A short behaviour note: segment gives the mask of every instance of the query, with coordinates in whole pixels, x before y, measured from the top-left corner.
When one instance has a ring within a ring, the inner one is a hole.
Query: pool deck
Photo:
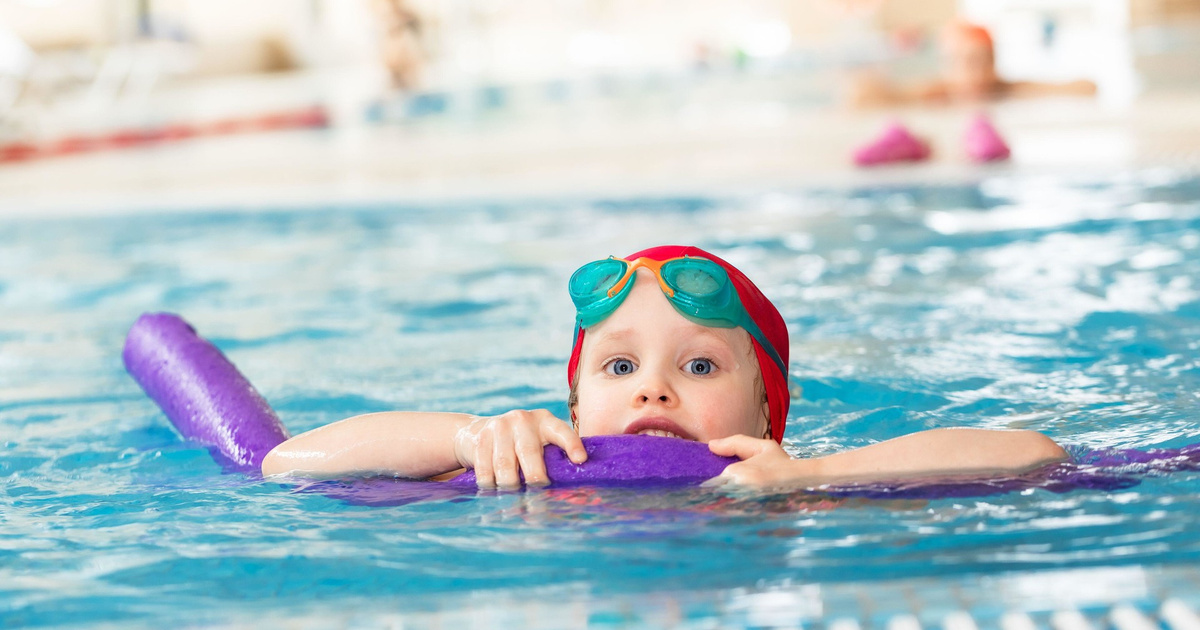
[[[461,120],[431,118],[400,124],[370,124],[344,116],[329,129],[256,133],[179,141],[141,148],[116,149],[0,165],[0,217],[50,216],[217,207],[239,209],[380,200],[407,201],[732,193],[810,187],[959,182],[1004,175],[1097,176],[1159,167],[1192,171],[1200,169],[1200,89],[1152,93],[1118,105],[1095,99],[1026,100],[995,103],[986,108],[1014,151],[1010,161],[981,165],[970,163],[962,153],[962,132],[979,108],[954,107],[859,111],[792,105],[761,98],[755,101],[694,102],[669,110],[557,111]],[[891,120],[903,120],[914,132],[931,140],[935,155],[925,163],[860,169],[849,164],[852,148],[880,132]]]

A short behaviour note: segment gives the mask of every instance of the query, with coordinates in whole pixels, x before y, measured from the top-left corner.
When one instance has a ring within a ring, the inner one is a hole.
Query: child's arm
[[[944,83],[937,81],[924,84],[909,86],[894,84],[874,74],[860,74],[853,77],[849,92],[849,103],[851,107],[862,109],[877,107],[898,106],[919,103],[934,103],[946,101],[948,95]]]
[[[412,478],[426,478],[463,468],[475,468],[479,487],[514,487],[520,484],[519,472],[523,472],[527,483],[535,485],[548,482],[542,457],[544,445],[553,443],[560,446],[576,464],[586,460],[586,452],[578,436],[568,425],[545,410],[527,411],[521,410],[490,417],[448,413],[388,412],[361,415],[330,424],[296,436],[275,447],[262,461],[263,475],[286,474],[331,477],[380,473]]]
[[[1095,82],[1087,80],[1077,80],[1066,83],[1051,83],[1029,82],[1024,81],[1005,83],[1004,86],[1006,94],[1016,97],[1072,96],[1093,96],[1097,90]]]
[[[719,455],[735,455],[744,460],[728,466],[720,476],[739,484],[761,486],[802,484],[813,485],[953,476],[987,476],[1025,472],[1067,458],[1065,451],[1048,437],[1033,431],[1004,431],[962,428],[951,428],[920,432],[845,452],[809,459],[791,459],[775,441],[739,435],[710,442],[710,450]]]

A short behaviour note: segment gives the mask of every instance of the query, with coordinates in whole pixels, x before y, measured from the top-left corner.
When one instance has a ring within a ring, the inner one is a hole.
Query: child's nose
[[[672,405],[676,400],[676,395],[667,378],[653,370],[646,370],[643,367],[644,375],[635,393],[635,403],[642,405],[654,402],[665,405]]]

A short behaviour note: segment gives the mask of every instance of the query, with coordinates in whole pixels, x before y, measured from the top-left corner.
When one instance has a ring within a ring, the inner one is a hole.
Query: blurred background
[[[0,0],[0,213],[44,213],[70,208],[153,206],[314,198],[610,194],[726,188],[976,177],[982,168],[1069,171],[1200,164],[1200,0],[382,0]],[[1004,81],[1091,82],[1095,95],[856,108],[853,92],[859,77],[870,73],[902,86],[936,78],[946,65],[938,34],[956,18],[988,27],[995,44],[995,70]],[[921,166],[860,171],[851,167],[850,153],[895,118],[932,142],[935,158]],[[970,115],[986,109],[1013,149],[1012,161],[983,167],[962,159],[959,137]]]

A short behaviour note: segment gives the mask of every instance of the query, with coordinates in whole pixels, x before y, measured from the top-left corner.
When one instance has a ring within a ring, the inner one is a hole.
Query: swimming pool
[[[491,627],[765,627],[855,622],[878,628],[904,614],[930,628],[963,609],[982,627],[1003,626],[1006,611],[1025,611],[1044,627],[1053,611],[1072,605],[1095,623],[1119,601],[1153,612],[1164,599],[1200,605],[1200,474],[1144,475],[1137,486],[1114,492],[1029,490],[993,496],[930,500],[838,500],[805,494],[758,496],[706,490],[549,489],[371,509],[220,471],[205,449],[181,441],[120,365],[122,337],[140,312],[181,312],[238,364],[295,433],[352,414],[397,408],[489,412],[543,406],[564,414],[572,313],[564,281],[580,262],[661,242],[693,242],[738,264],[777,302],[791,328],[793,403],[786,446],[799,456],[829,453],[921,429],[948,426],[1032,428],[1086,447],[1178,447],[1200,438],[1200,179],[1155,170],[1093,181],[999,176],[971,185],[786,191],[724,197],[607,199],[215,209],[211,212],[0,221],[0,469],[5,487],[0,515],[0,623],[5,626],[148,625]]]

